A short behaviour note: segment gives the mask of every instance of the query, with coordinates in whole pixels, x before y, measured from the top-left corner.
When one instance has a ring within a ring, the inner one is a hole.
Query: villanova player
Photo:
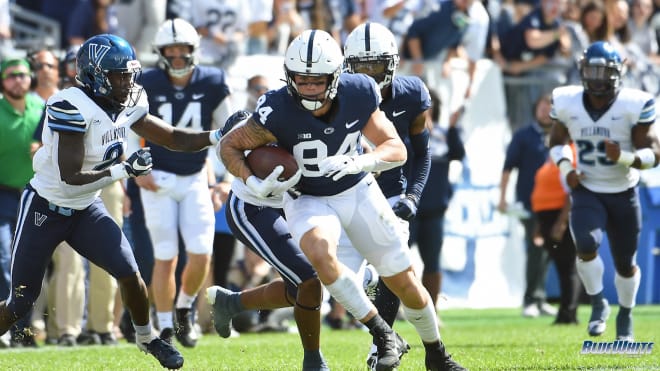
[[[145,220],[154,249],[154,263],[152,289],[162,338],[172,338],[172,331],[179,342],[186,347],[195,347],[198,336],[192,325],[192,305],[209,271],[215,228],[214,204],[210,201],[213,190],[209,188],[209,176],[206,164],[207,151],[192,153],[177,152],[147,141],[151,149],[154,167],[151,174],[136,180],[144,207]],[[154,45],[159,57],[160,68],[145,71],[140,81],[149,97],[149,110],[152,115],[160,117],[174,127],[207,130],[221,125],[231,113],[230,94],[223,71],[217,68],[197,65],[197,53],[199,46],[199,37],[194,27],[183,19],[166,20],[156,33]],[[179,250],[179,232],[185,245],[187,260],[181,275],[181,286],[174,306],[176,325],[173,325],[172,306],[175,299],[175,272]]]
[[[429,127],[431,127],[429,112],[431,101],[428,90],[419,77],[409,76],[394,76],[400,60],[394,34],[381,24],[368,22],[357,27],[348,35],[344,48],[344,55],[348,72],[355,73],[363,73],[372,77],[378,84],[383,99],[379,107],[394,125],[400,138],[408,145],[409,157],[405,165],[382,172],[377,179],[378,184],[398,217],[404,220],[404,232],[408,238],[407,222],[415,217],[418,204],[429,174],[431,155],[429,147]],[[386,322],[392,326],[396,318],[400,301],[383,282],[379,279],[375,300],[378,311]],[[425,269],[422,282],[431,296],[434,308],[440,285],[439,276],[428,274],[429,270],[436,266],[439,260],[440,246],[438,245],[430,252],[421,251]],[[356,272],[363,259],[346,238],[344,233],[339,241],[338,259]],[[376,346],[372,345],[367,362],[372,368],[376,363]]]
[[[287,181],[278,182],[277,178],[283,170],[281,166],[273,171],[264,181],[273,182],[282,190],[273,193],[280,194],[265,198],[260,197],[240,179],[234,179],[228,199],[228,206],[225,211],[231,231],[237,238],[277,270],[282,277],[265,284],[239,292],[233,292],[219,286],[213,286],[207,289],[207,298],[213,307],[215,330],[224,338],[230,337],[230,322],[232,317],[244,310],[256,309],[261,310],[293,306],[295,319],[298,327],[304,351],[302,371],[318,371],[329,370],[320,350],[320,342],[322,287],[316,273],[310,263],[292,237],[282,211],[283,198],[281,193],[295,185],[302,175],[301,169]],[[247,121],[252,114],[247,111],[239,111],[231,116],[223,128],[225,133],[235,126]]]
[[[108,272],[117,279],[124,302],[130,312],[136,330],[138,348],[153,355],[164,368],[177,369],[183,366],[183,357],[170,343],[153,335],[149,319],[149,304],[146,287],[139,273],[131,247],[120,229],[110,216],[98,196],[102,188],[117,180],[149,174],[153,165],[148,147],[141,149],[122,162],[129,128],[152,142],[177,150],[191,152],[198,151],[218,142],[220,135],[219,131],[194,131],[175,128],[148,113],[147,96],[135,81],[142,68],[132,48],[123,38],[103,33],[88,39],[80,48],[77,55],[77,80],[80,86],[63,89],[48,100],[46,109],[47,115],[42,138],[43,146],[36,152],[33,162],[35,174],[23,192],[13,244],[12,276],[11,291],[8,298],[0,303],[0,334],[5,333],[14,322],[29,310],[39,294],[44,273],[56,246],[65,240],[81,255]]]
[[[399,359],[410,347],[382,318],[356,281],[356,274],[338,261],[336,255],[338,241],[342,228],[358,250],[378,271],[385,282],[402,301],[405,313],[418,331],[426,349],[427,367],[434,369],[443,368],[448,356],[440,339],[435,311],[429,294],[414,276],[405,234],[397,218],[370,172],[387,170],[402,165],[406,159],[406,149],[392,124],[378,107],[381,99],[378,88],[373,79],[361,74],[341,74],[343,58],[340,48],[329,34],[320,30],[307,30],[293,40],[285,53],[285,69],[287,86],[267,93],[259,99],[256,111],[246,123],[227,133],[220,149],[222,159],[228,170],[241,179],[262,198],[277,189],[254,176],[245,160],[244,151],[275,142],[293,154],[303,171],[296,192],[284,193],[284,210],[291,233],[316,270],[321,281],[333,297],[366,326],[375,338],[378,351],[377,370],[391,370],[399,365]],[[376,146],[372,152],[364,154],[360,143],[363,135]]]
[[[608,42],[595,42],[586,49],[578,65],[583,86],[557,87],[553,92],[553,107],[550,116],[557,121],[552,127],[550,141],[552,158],[558,164],[562,176],[571,188],[572,205],[570,219],[570,228],[577,250],[577,271],[591,300],[592,311],[587,330],[591,336],[598,336],[604,333],[610,310],[608,302],[603,296],[603,262],[597,254],[603,235],[607,231],[615,267],[615,286],[620,306],[616,321],[616,337],[621,340],[633,340],[632,310],[640,283],[641,273],[635,259],[641,223],[641,215],[637,186],[640,177],[638,169],[647,169],[657,166],[660,155],[660,145],[652,127],[656,117],[654,97],[638,89],[621,88],[623,62],[617,51]],[[570,138],[575,142],[577,153],[577,169],[571,166],[571,151],[566,143]]]

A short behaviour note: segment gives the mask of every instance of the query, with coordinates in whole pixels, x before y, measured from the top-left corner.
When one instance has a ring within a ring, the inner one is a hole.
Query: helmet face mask
[[[288,91],[304,109],[311,111],[317,110],[333,100],[336,96],[343,59],[341,51],[335,40],[327,32],[320,30],[307,30],[293,40],[286,51],[284,67]],[[323,93],[316,96],[302,95],[295,79],[300,76],[315,77],[325,77],[327,82]]]
[[[613,97],[618,91],[621,86],[621,77],[623,73],[623,62],[617,51],[608,42],[596,42],[586,49],[579,63],[580,69],[580,75],[584,89],[588,94],[597,97]]]
[[[99,99],[111,108],[120,109],[136,105],[142,90],[135,82],[140,74],[142,69],[133,49],[127,41],[120,37],[108,34],[101,34],[93,37],[84,42],[78,51],[76,57],[77,68],[76,80],[83,87],[92,93],[95,98]]]
[[[196,54],[199,47],[199,41],[200,37],[195,29],[191,24],[180,18],[166,20],[157,31],[154,43],[154,49],[159,57],[159,62],[162,68],[166,69],[169,74],[174,77],[182,77],[191,72],[198,63],[198,59]],[[182,46],[188,46],[188,53],[184,53],[174,56],[166,54],[165,48],[173,46]],[[184,59],[184,66],[179,68],[174,66],[174,61],[178,58]]]
[[[399,57],[398,50],[394,36],[387,28],[377,23],[367,22],[356,27],[348,36],[344,47],[344,52],[347,70],[351,73],[364,73],[375,79],[381,89],[383,89],[391,84],[399,64]]]

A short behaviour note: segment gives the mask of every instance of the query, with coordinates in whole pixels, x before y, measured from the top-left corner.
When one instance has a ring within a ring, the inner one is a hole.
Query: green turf
[[[585,369],[608,370],[613,369],[660,370],[660,348],[654,349],[651,354],[638,356],[622,355],[580,355],[582,342],[589,339],[586,332],[589,308],[583,305],[579,311],[580,324],[576,326],[551,326],[552,318],[523,319],[518,309],[448,310],[440,313],[444,324],[442,334],[449,350],[459,362],[471,370],[572,370]],[[223,339],[213,335],[205,335],[194,349],[181,348],[185,358],[184,370],[299,370],[301,366],[302,352],[297,334],[271,334],[245,334],[237,338]],[[59,348],[55,346],[45,346],[31,350],[10,349],[0,351],[0,370],[155,370],[159,364],[151,357],[139,352],[135,346],[123,342],[117,347],[94,346],[71,348]],[[370,339],[367,333],[359,330],[334,331],[324,327],[322,334],[322,348],[332,370],[366,370],[365,358]],[[657,342],[660,338],[660,306],[641,306],[634,309],[636,341]],[[412,345],[411,351],[403,359],[399,370],[424,370],[423,348],[413,328],[406,322],[397,322],[395,327]],[[617,309],[613,307],[613,314],[608,322],[608,328],[604,336],[591,340],[610,341],[614,338],[614,319]]]

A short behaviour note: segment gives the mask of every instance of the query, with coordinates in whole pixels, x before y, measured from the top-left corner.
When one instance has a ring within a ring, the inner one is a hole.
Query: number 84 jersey
[[[655,103],[652,95],[636,89],[622,88],[617,95],[609,108],[602,114],[591,112],[586,108],[583,100],[584,90],[582,86],[569,86],[557,88],[553,91],[553,105],[550,116],[565,126],[576,146],[577,156],[577,168],[585,177],[580,181],[586,188],[592,191],[602,193],[617,193],[637,185],[639,178],[639,170],[609,160],[605,153],[605,140],[618,142],[622,151],[634,152],[631,131],[635,125],[652,125],[655,120]]]

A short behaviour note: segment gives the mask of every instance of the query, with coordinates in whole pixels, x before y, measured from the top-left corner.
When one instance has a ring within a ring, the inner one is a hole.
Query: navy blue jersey
[[[558,30],[561,22],[557,19],[552,21],[547,25],[544,21],[543,12],[541,7],[537,7],[526,16],[503,36],[502,49],[502,53],[507,60],[521,60],[524,53],[531,53],[533,56],[544,55],[549,58],[553,57],[556,53],[559,47],[559,41],[555,41],[542,48],[536,49],[530,48],[526,43],[524,35],[527,30],[536,29],[541,31]]]
[[[418,115],[430,108],[431,104],[430,96],[428,90],[420,78],[413,76],[395,76],[392,83],[392,94],[390,98],[385,100],[380,104],[380,108],[393,123],[399,136],[409,149],[409,154],[408,158],[412,159],[409,141],[410,126]],[[378,184],[387,198],[405,193],[407,182],[404,172],[406,165],[383,171],[377,179]]]
[[[208,66],[195,66],[189,84],[183,88],[176,88],[170,81],[166,71],[159,69],[151,69],[144,72],[140,81],[148,95],[149,112],[175,127],[196,130],[210,130],[212,126],[212,113],[218,106],[230,93],[223,70]],[[190,153],[173,151],[153,143],[147,142],[150,147],[153,160],[153,168],[181,175],[189,175],[199,172],[204,165],[208,153],[204,151]]]
[[[311,112],[301,107],[288,92],[286,87],[266,93],[260,100],[253,118],[274,134],[278,141],[278,145],[292,153],[302,171],[302,177],[296,188],[302,193],[319,196],[334,195],[350,188],[367,174],[364,172],[346,175],[336,182],[320,173],[318,165],[325,158],[336,155],[355,155],[363,152],[360,143],[362,130],[380,103],[380,93],[374,81],[366,75],[358,74],[341,74],[339,78],[338,92],[333,102],[332,114],[329,123],[313,116]]]
[[[422,54],[425,60],[432,60],[437,57],[444,51],[458,45],[468,29],[468,23],[455,21],[455,17],[457,13],[463,13],[457,10],[453,1],[443,1],[439,9],[431,13],[424,17],[414,20],[407,32],[407,38],[419,38],[421,44]],[[409,52],[404,48],[404,57],[410,57]]]

